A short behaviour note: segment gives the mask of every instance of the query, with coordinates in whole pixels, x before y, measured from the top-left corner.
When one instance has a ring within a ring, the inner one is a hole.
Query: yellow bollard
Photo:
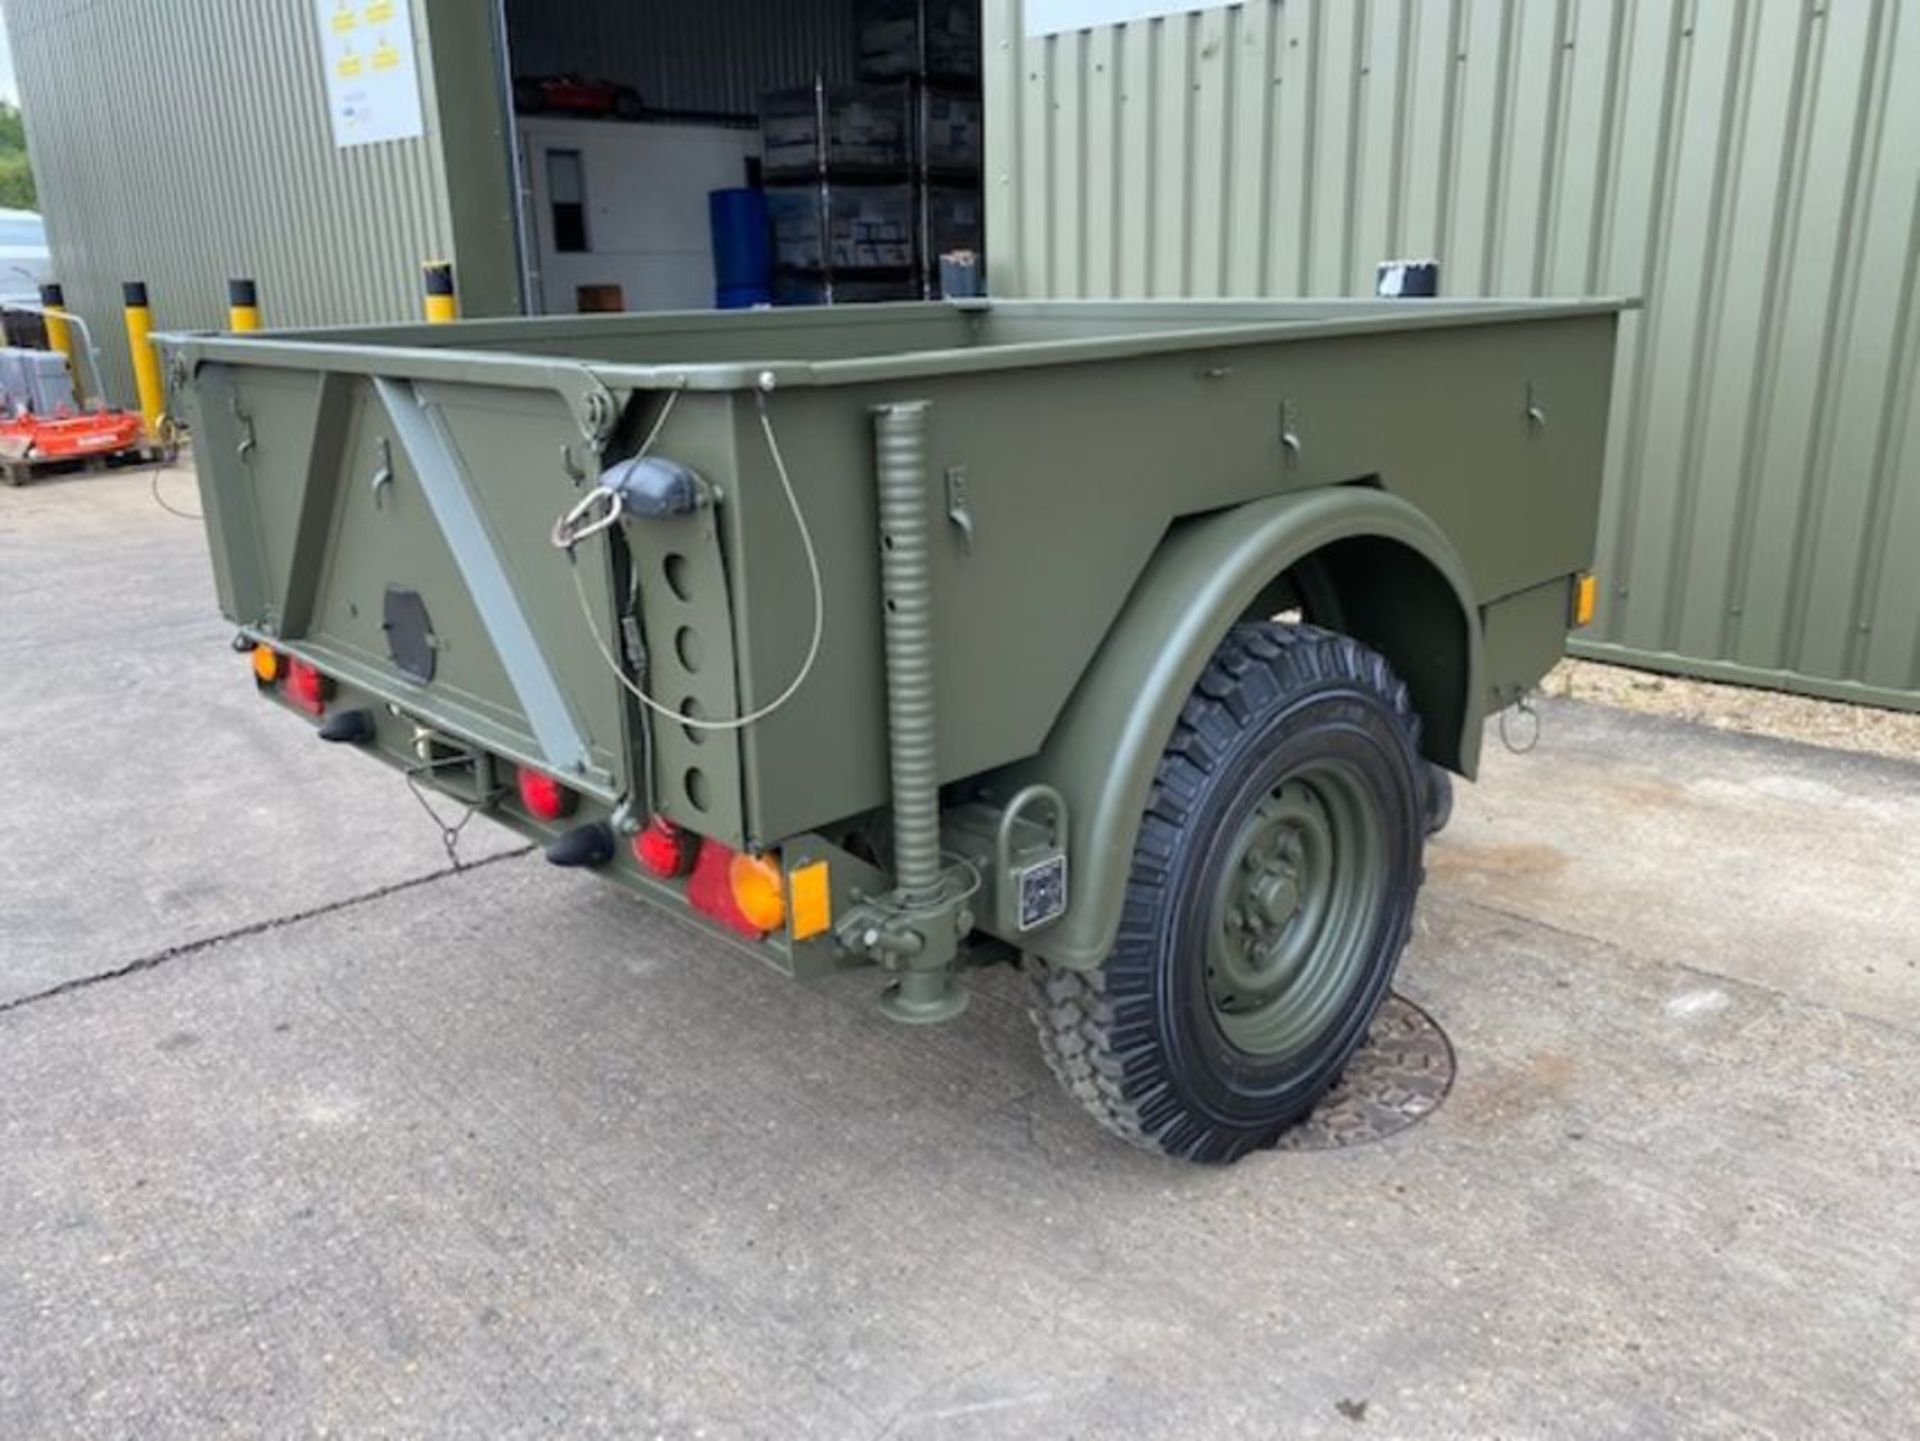
[[[126,282],[123,287],[126,329],[138,394],[139,405],[149,437],[157,439],[165,407],[165,394],[158,354],[151,341],[152,320],[147,289],[143,282]]]
[[[63,288],[57,281],[40,285],[40,297],[44,313],[43,318],[48,344],[65,357],[72,380],[76,399],[82,399],[79,376],[80,369],[75,356],[72,329],[64,318],[65,303]]]
[[[229,298],[229,330],[238,333],[258,331],[261,327],[261,316],[256,282],[250,279],[233,279],[228,282]]]
[[[455,290],[452,263],[445,261],[429,261],[423,265],[425,318],[430,323],[449,323],[459,320],[459,308]]]

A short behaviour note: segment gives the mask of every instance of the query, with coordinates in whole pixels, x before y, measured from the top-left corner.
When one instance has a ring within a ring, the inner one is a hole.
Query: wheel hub
[[[1302,904],[1298,879],[1288,867],[1276,867],[1262,872],[1253,889],[1253,895],[1266,928],[1285,927],[1294,917]]]
[[[1255,803],[1232,837],[1215,896],[1207,968],[1207,997],[1217,1021],[1233,1043],[1260,1056],[1284,1055],[1308,1043],[1335,1012],[1361,961],[1376,890],[1368,854],[1376,831],[1372,810],[1352,774],[1324,766],[1283,780]]]

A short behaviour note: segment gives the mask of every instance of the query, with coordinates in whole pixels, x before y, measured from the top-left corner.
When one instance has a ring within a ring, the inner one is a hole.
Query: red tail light
[[[703,839],[687,887],[687,900],[699,911],[749,939],[758,940],[765,938],[766,931],[747,917],[736,900],[731,874],[736,852],[712,839]]]
[[[330,690],[329,680],[311,664],[298,660],[289,660],[286,665],[285,684],[287,696],[297,706],[315,716],[323,715]]]
[[[522,805],[535,818],[545,821],[555,821],[573,813],[577,798],[573,793],[550,776],[522,767],[517,772],[517,788]]]
[[[672,878],[686,875],[693,868],[699,844],[698,839],[664,817],[656,816],[633,840],[634,855],[643,869],[660,878]]]

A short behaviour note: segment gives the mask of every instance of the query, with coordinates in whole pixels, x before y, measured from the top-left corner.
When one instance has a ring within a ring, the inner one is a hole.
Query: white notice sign
[[[1023,0],[1024,34],[1030,38],[1216,8],[1233,8],[1229,0],[1137,0]]]
[[[422,136],[424,129],[410,0],[315,0],[319,21],[326,90],[334,140],[339,148]]]

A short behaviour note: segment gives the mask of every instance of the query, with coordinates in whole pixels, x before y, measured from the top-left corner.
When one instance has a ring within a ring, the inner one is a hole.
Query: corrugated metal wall
[[[1438,255],[1448,294],[1632,294],[1648,303],[1624,330],[1600,548],[1607,600],[1586,649],[1604,657],[1920,710],[1920,0],[1268,0],[1042,38],[1025,38],[1021,0],[986,0],[991,285],[1001,295],[1364,295],[1380,257]]]
[[[313,0],[6,0],[5,10],[44,212],[69,303],[93,326],[112,394],[125,403],[133,391],[119,304],[121,280],[146,279],[161,329],[224,325],[226,280],[240,274],[258,279],[269,325],[392,321],[417,316],[421,259],[454,257],[470,308],[498,310],[513,276],[511,230],[458,235],[448,197],[448,154],[470,190],[497,185],[499,218],[507,220],[506,161],[498,142],[476,162],[441,143],[440,92],[471,98],[490,94],[491,24],[484,5],[458,0],[472,21],[456,19],[447,0],[414,0],[427,137],[337,150],[329,126]],[[463,128],[484,133],[488,117],[468,112]]]
[[[806,82],[819,72],[836,81],[853,77],[856,49],[850,0],[649,0],[506,0],[513,69],[523,75],[576,73],[616,80],[636,87],[650,107],[675,111],[756,116],[763,89]]]

